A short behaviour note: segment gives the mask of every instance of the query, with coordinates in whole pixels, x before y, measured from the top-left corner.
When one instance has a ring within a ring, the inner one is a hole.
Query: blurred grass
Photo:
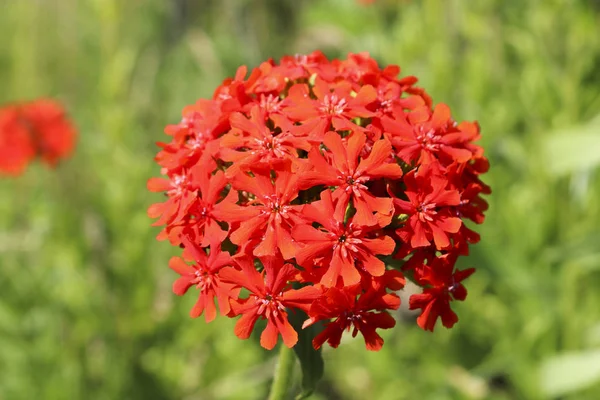
[[[398,63],[406,74],[417,75],[436,101],[449,103],[458,119],[479,120],[492,169],[485,179],[493,188],[487,222],[478,228],[483,240],[461,264],[479,268],[468,283],[469,299],[456,307],[462,321],[450,332],[439,327],[433,335],[417,329],[411,313],[400,312],[398,328],[383,333],[387,343],[380,353],[367,353],[361,340],[347,340],[337,351],[325,351],[326,375],[316,399],[488,399],[600,399],[600,379],[586,365],[600,347],[600,178],[598,173],[600,89],[600,7],[597,2],[580,0],[465,1],[453,0],[382,0],[367,8],[348,0],[308,1],[247,0],[163,1],[71,0],[0,0],[0,103],[51,95],[65,101],[81,132],[76,155],[52,172],[34,164],[22,178],[0,182],[0,399],[264,399],[276,354],[263,351],[257,343],[240,341],[232,334],[233,320],[222,319],[210,324],[187,317],[194,297],[177,298],[169,291],[174,278],[166,263],[177,250],[157,241],[144,210],[156,197],[145,190],[145,180],[159,172],[152,160],[165,125],[179,120],[181,107],[207,95],[240,64],[254,66],[266,58],[321,49],[331,56],[344,56],[349,51],[368,51],[383,64]],[[578,368],[587,370],[586,379],[578,379]],[[570,361],[561,371],[563,353]]]

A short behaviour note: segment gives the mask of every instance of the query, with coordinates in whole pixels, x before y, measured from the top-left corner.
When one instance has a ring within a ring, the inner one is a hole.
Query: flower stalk
[[[293,375],[296,358],[293,350],[282,344],[280,347],[275,373],[268,400],[284,400],[288,399],[289,390],[292,385]]]

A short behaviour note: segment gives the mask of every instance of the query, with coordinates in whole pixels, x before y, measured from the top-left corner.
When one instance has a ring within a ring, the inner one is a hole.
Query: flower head
[[[162,229],[159,237],[184,248],[183,259],[174,258],[170,266],[181,275],[174,288],[178,295],[194,287],[201,293],[192,315],[204,314],[209,321],[216,315],[215,298],[222,315],[239,318],[234,331],[239,338],[249,338],[258,320],[267,321],[259,342],[268,350],[275,346],[280,336],[286,346],[293,347],[299,339],[289,320],[291,314],[308,315],[304,325],[325,326],[311,341],[316,349],[326,342],[337,348],[345,331],[363,335],[368,350],[379,350],[384,342],[376,330],[392,328],[396,323],[389,312],[401,306],[396,292],[404,287],[405,275],[423,288],[423,293],[411,296],[409,308],[422,310],[416,324],[431,331],[439,317],[448,328],[458,319],[450,307],[453,300],[463,300],[466,294],[462,282],[473,270],[455,271],[454,264],[480,237],[462,221],[483,222],[487,204],[482,196],[491,192],[479,177],[489,168],[481,147],[472,143],[481,135],[477,123],[455,122],[447,105],[433,106],[432,100],[412,76],[400,76],[399,66],[380,67],[367,53],[351,54],[345,60],[329,60],[319,51],[306,55],[284,56],[278,63],[270,59],[251,71],[244,66],[214,90],[213,97],[184,108],[181,121],[164,129],[170,141],[161,144],[156,160],[163,177],[148,180],[148,189],[165,195],[163,201],[150,206],[148,213]]]

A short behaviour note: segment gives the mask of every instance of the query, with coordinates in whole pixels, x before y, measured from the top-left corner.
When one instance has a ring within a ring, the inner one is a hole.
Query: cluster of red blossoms
[[[74,147],[76,132],[75,128],[67,117],[63,108],[58,102],[48,99],[41,99],[27,103],[11,105],[0,108],[0,174],[16,176],[21,174],[33,159],[38,156],[48,165],[55,166],[59,160],[70,155]]]
[[[246,66],[239,68],[234,78],[225,80],[210,100],[203,99],[184,108],[182,122],[165,128],[171,142],[158,144],[161,148],[155,159],[165,177],[149,179],[148,190],[165,193],[166,201],[150,206],[148,216],[159,219],[153,225],[165,227],[158,236],[184,248],[182,258],[172,257],[169,266],[180,275],[172,289],[180,296],[193,287],[200,294],[190,316],[213,320],[218,313],[230,317],[240,316],[234,332],[242,340],[249,337],[258,319],[267,320],[260,345],[272,350],[280,334],[288,348],[297,344],[298,336],[287,316],[300,310],[308,315],[303,328],[321,321],[324,328],[312,341],[316,349],[326,342],[337,348],[344,330],[362,333],[368,350],[380,350],[383,340],[375,330],[392,328],[396,321],[387,311],[399,309],[400,299],[395,292],[403,288],[406,275],[424,290],[410,297],[410,309],[422,309],[416,323],[423,329],[432,330],[439,316],[446,327],[451,327],[459,320],[449,305],[454,300],[464,300],[467,294],[462,282],[474,269],[456,270],[456,257],[468,254],[468,246],[480,237],[463,223],[464,218],[481,224],[487,204],[480,196],[491,191],[478,177],[489,168],[481,147],[472,144],[480,137],[477,123],[454,121],[446,104],[432,105],[431,97],[415,85],[416,77],[398,78],[400,70],[396,65],[381,69],[367,53],[350,54],[347,60],[328,60],[321,52],[315,52],[307,56],[283,57],[278,64],[267,60],[247,76]]]

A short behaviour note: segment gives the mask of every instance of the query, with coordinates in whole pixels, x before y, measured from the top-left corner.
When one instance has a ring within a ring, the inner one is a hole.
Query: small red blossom
[[[309,151],[311,146],[306,139],[296,137],[287,129],[278,134],[273,133],[270,128],[266,126],[266,114],[260,107],[254,106],[251,111],[251,118],[247,119],[242,113],[233,113],[230,118],[232,130],[221,138],[221,144],[224,148],[221,152],[221,156],[225,161],[234,163],[227,171],[229,177],[236,175],[241,171],[245,171],[251,167],[255,170],[261,168],[267,172],[273,169],[280,169],[285,162],[291,162],[298,158],[298,150]],[[287,125],[284,120],[273,117],[275,121],[280,123],[279,128],[288,128],[292,125]],[[243,151],[236,151],[232,149],[243,149]]]
[[[423,329],[433,331],[437,319],[441,317],[442,323],[445,327],[450,328],[458,321],[458,316],[451,310],[450,303],[453,299],[461,301],[465,300],[467,293],[462,281],[470,276],[475,270],[471,268],[464,270],[454,270],[455,258],[447,253],[446,255],[433,259],[430,264],[419,270],[417,277],[417,282],[426,286],[423,293],[412,295],[409,300],[410,305],[410,309],[423,309],[417,320],[418,325]]]
[[[361,278],[357,265],[358,263],[365,271],[374,276],[382,276],[385,271],[385,264],[376,255],[389,255],[394,251],[395,243],[391,237],[383,235],[376,236],[371,234],[389,223],[389,218],[383,217],[373,225],[358,224],[352,218],[346,223],[336,218],[331,194],[329,190],[321,192],[321,200],[305,207],[304,214],[307,219],[321,225],[321,229],[316,229],[311,225],[305,224],[295,226],[293,232],[294,239],[305,244],[296,254],[296,261],[302,266],[311,267],[317,257],[322,258],[320,264],[327,266],[320,282],[327,287],[337,286],[339,279],[345,285],[353,285],[359,282]]]
[[[393,146],[397,152],[397,156],[410,164],[417,162],[421,164],[441,163],[445,166],[453,162],[465,163],[471,159],[476,148],[472,146],[471,142],[479,138],[479,130],[477,125],[465,122],[459,125],[452,120],[449,107],[444,104],[438,104],[432,112],[428,107],[420,107],[411,112],[407,113],[400,107],[396,107],[394,111],[394,119],[387,117],[382,118],[382,124],[386,132],[388,132]]]
[[[318,77],[312,90],[316,100],[310,97],[311,89],[305,84],[294,85],[290,90],[289,95],[285,101],[286,107],[284,112],[291,120],[303,123],[302,131],[307,130],[311,131],[310,138],[320,140],[332,124],[337,129],[343,130],[356,127],[349,121],[354,118],[369,117],[374,114],[365,107],[376,100],[377,95],[375,89],[370,85],[361,87],[360,91],[353,96],[351,86],[340,84],[333,87]]]
[[[152,225],[157,226],[169,223],[174,225],[180,223],[186,216],[188,211],[193,203],[197,198],[197,190],[194,186],[189,171],[185,170],[178,174],[172,174],[167,178],[152,178],[148,180],[147,185],[148,190],[155,192],[166,192],[168,198],[165,202],[152,205],[148,210],[148,215],[152,218],[160,218]]]
[[[177,222],[171,221],[159,235],[159,239],[169,239],[174,246],[181,243],[180,239],[182,232],[193,236],[203,247],[207,246],[211,241],[220,243],[227,237],[228,228],[218,217],[224,209],[237,200],[230,196],[221,199],[228,183],[222,171],[217,171],[214,175],[201,168],[196,167],[190,172],[191,180],[199,190],[191,195],[189,191],[181,191],[188,197],[179,196],[179,206],[186,210],[185,217]],[[173,211],[177,205],[177,196],[173,196],[165,203],[157,203],[149,208],[149,216],[162,216],[154,225],[161,225],[170,220],[164,215],[174,215],[165,211],[170,203]],[[148,184],[155,190],[167,190],[167,195],[172,188],[161,186],[152,186],[152,182],[156,182],[151,179]]]
[[[293,347],[299,338],[288,320],[287,307],[298,309],[306,312],[312,302],[320,296],[321,290],[316,286],[306,286],[297,290],[291,288],[288,282],[294,278],[298,271],[290,264],[283,264],[282,258],[270,257],[261,259],[264,265],[264,270],[262,274],[257,272],[251,259],[243,258],[238,258],[237,262],[242,270],[236,270],[232,268],[225,269],[220,273],[223,280],[231,283],[237,287],[243,287],[251,293],[247,299],[240,299],[232,302],[232,306],[234,315],[242,315],[235,328],[235,335],[242,339],[247,339],[250,335],[258,318],[267,319],[267,325],[261,336],[261,345],[268,350],[274,348],[280,334],[286,347]]]
[[[210,252],[208,256],[205,252],[183,236],[182,241],[185,246],[186,251],[184,258],[172,257],[169,263],[169,267],[182,276],[173,283],[173,292],[180,296],[186,293],[190,287],[195,286],[200,292],[198,300],[190,312],[191,317],[196,318],[204,313],[206,322],[213,321],[217,314],[214,301],[217,298],[220,314],[227,315],[230,311],[229,298],[237,298],[240,289],[234,289],[233,285],[223,282],[218,272],[224,267],[233,264],[229,252],[221,252],[220,245],[215,243],[210,246]],[[195,262],[191,265],[186,264],[184,260],[188,256]]]
[[[294,257],[297,249],[297,245],[292,238],[290,229],[303,221],[302,205],[291,205],[298,195],[297,180],[300,175],[285,171],[279,171],[273,184],[269,176],[257,174],[253,177],[243,174],[237,175],[232,182],[232,188],[245,192],[249,197],[243,206],[232,203],[227,203],[218,210],[217,216],[230,223],[239,222],[239,226],[232,231],[230,238],[234,244],[241,245],[254,237],[259,237],[263,241],[254,249],[253,254],[258,257],[265,256],[276,256],[278,249],[286,260]]]
[[[389,329],[395,327],[395,319],[389,314],[383,310],[397,310],[400,305],[400,298],[394,294],[373,291],[360,294],[360,286],[355,287],[347,287],[343,289],[331,288],[311,306],[309,313],[310,318],[304,322],[303,328],[309,326],[320,320],[334,320],[327,323],[324,330],[313,339],[313,344],[316,349],[320,348],[326,340],[334,349],[339,346],[343,332],[353,328],[352,336],[355,337],[359,331],[363,335],[367,350],[374,351],[380,350],[384,342],[375,329]]]
[[[359,156],[366,143],[366,135],[361,132],[354,132],[345,145],[339,135],[334,132],[329,132],[325,135],[323,143],[330,151],[330,161],[326,160],[316,147],[307,155],[313,170],[301,175],[301,188],[306,188],[318,185],[324,185],[336,187],[333,196],[337,201],[335,216],[339,219],[343,216],[350,200],[356,210],[355,221],[362,224],[371,224],[376,223],[375,212],[385,215],[390,215],[392,208],[392,200],[388,198],[379,198],[374,196],[367,185],[371,181],[382,178],[399,179],[402,175],[402,168],[394,162],[386,162],[390,159],[391,145],[386,139],[377,141],[372,147],[368,157],[363,157],[358,161]]]
[[[448,183],[447,178],[431,168],[424,167],[417,172],[414,170],[408,173],[404,179],[406,186],[404,194],[408,197],[408,201],[394,198],[394,202],[400,214],[407,214],[409,217],[405,224],[397,232],[400,237],[414,248],[428,246],[433,241],[438,249],[446,248],[450,243],[448,233],[457,233],[462,224],[461,219],[453,216],[450,206],[456,206],[460,204],[460,193],[455,190],[446,190]]]
[[[5,107],[0,110],[0,172],[7,175],[12,175],[16,176],[21,174],[29,163],[35,156],[36,152],[33,140],[25,124],[20,121],[19,111],[17,107]]]
[[[148,180],[148,189],[165,197],[149,207],[148,213],[162,229],[158,237],[183,248],[183,258],[174,258],[170,265],[180,276],[174,288],[178,295],[195,286],[201,295],[191,314],[212,320],[217,315],[215,300],[222,315],[239,318],[233,333],[244,340],[250,336],[257,320],[264,319],[267,324],[260,341],[264,348],[273,349],[280,335],[288,348],[296,345],[299,336],[288,320],[289,314],[308,315],[303,326],[326,327],[315,334],[311,344],[317,349],[326,342],[337,348],[345,331],[362,332],[368,350],[379,350],[384,342],[376,331],[393,327],[395,323],[388,311],[397,309],[401,303],[394,292],[404,289],[405,274],[424,290],[410,299],[410,308],[423,310],[416,323],[425,330],[432,330],[437,317],[449,328],[458,319],[450,307],[452,300],[463,300],[466,293],[462,282],[473,270],[454,271],[454,262],[481,238],[462,221],[483,222],[487,204],[484,199],[491,189],[480,179],[490,166],[481,148],[473,143],[481,135],[476,122],[456,122],[445,104],[434,106],[431,98],[413,76],[401,76],[399,66],[380,67],[368,53],[351,54],[344,60],[330,60],[320,51],[305,55],[284,56],[279,62],[269,59],[250,71],[244,65],[216,88],[211,99],[202,99],[183,109],[181,121],[164,129],[168,139],[155,157],[161,176]],[[0,125],[15,130],[13,116],[0,114]],[[27,152],[11,161],[18,169]],[[18,132],[11,137],[20,142]]]
[[[165,128],[165,133],[172,136],[172,141],[168,143],[157,143],[162,149],[155,158],[158,164],[170,171],[176,171],[182,168],[189,168],[198,163],[202,164],[212,157],[219,147],[214,145],[217,134],[227,128],[225,117],[219,114],[218,107],[213,103],[201,100],[194,105],[183,108],[181,123],[174,125],[170,125]],[[202,155],[203,161],[198,160]]]
[[[68,118],[62,105],[54,100],[46,99],[40,99],[32,102],[12,105],[0,108],[0,174],[17,176],[22,173],[30,162],[38,155],[44,163],[52,167],[56,166],[59,160],[70,156],[75,145],[76,129]]]
[[[74,148],[76,133],[75,129],[71,122],[67,119],[65,111],[61,104],[53,100],[47,99],[41,99],[24,105],[21,110],[22,116],[29,124],[39,154],[43,161],[51,166],[55,166],[59,160],[70,156]]]

